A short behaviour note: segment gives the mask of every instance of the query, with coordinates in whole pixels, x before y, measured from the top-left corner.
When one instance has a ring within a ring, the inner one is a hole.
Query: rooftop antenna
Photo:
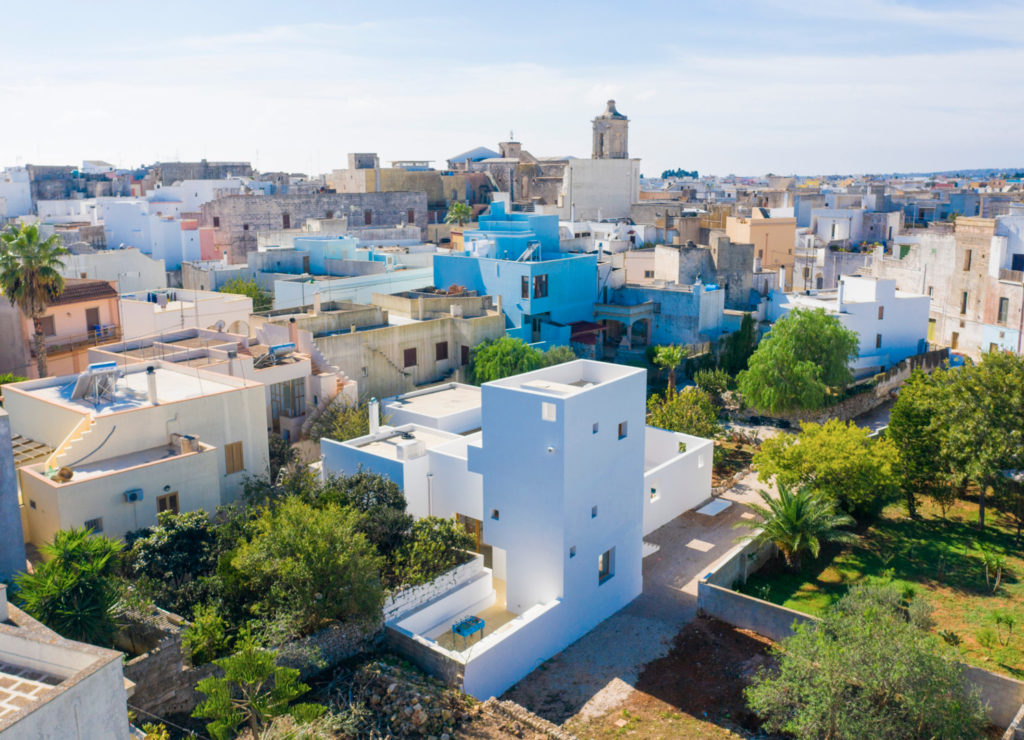
[[[510,141],[514,141],[514,132],[511,128],[509,138]]]

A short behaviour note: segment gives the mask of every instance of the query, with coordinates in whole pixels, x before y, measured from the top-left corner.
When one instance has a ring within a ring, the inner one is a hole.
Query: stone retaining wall
[[[404,657],[425,672],[449,686],[463,690],[465,664],[419,640],[398,627],[388,626],[385,631],[385,643],[390,650]]]
[[[499,700],[492,696],[482,705],[484,710],[497,717],[509,719],[519,723],[537,732],[543,733],[553,740],[577,740],[576,736],[572,735],[551,722],[531,712],[517,703],[506,700]]]

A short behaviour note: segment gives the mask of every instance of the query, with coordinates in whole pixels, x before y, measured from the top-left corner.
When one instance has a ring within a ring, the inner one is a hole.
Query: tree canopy
[[[858,339],[856,333],[845,328],[836,317],[825,313],[823,309],[795,309],[776,322],[749,359],[747,369],[738,374],[738,387],[752,407],[772,413],[783,413],[821,408],[831,395],[843,390],[853,379],[848,364],[858,354]]]
[[[443,221],[447,224],[456,224],[461,227],[466,223],[472,220],[473,214],[473,210],[471,206],[464,202],[456,200],[451,203]]]
[[[37,224],[22,224],[19,228],[12,224],[9,229],[0,233],[0,293],[7,297],[12,306],[16,305],[24,316],[35,323],[33,340],[39,377],[48,376],[45,341],[40,321],[49,305],[63,293],[65,283],[60,271],[64,264],[61,258],[70,253],[61,245],[61,238],[56,234],[41,240]]]
[[[857,584],[819,621],[797,625],[794,634],[773,647],[778,667],[760,669],[753,683],[744,691],[749,707],[761,717],[765,731],[785,733],[799,740],[881,738],[911,740],[932,738],[963,739],[982,737],[986,723],[985,710],[976,689],[969,689],[964,679],[964,668],[955,652],[927,630],[927,606],[915,599],[908,603],[895,587]]]
[[[478,385],[487,382],[576,359],[575,353],[567,346],[554,346],[545,351],[541,351],[526,344],[520,339],[504,336],[497,339],[482,343],[472,350],[470,365],[470,373],[473,383]]]
[[[653,394],[648,400],[648,414],[647,423],[658,428],[710,439],[718,438],[723,430],[718,420],[718,412],[709,394],[699,389],[687,387],[677,393],[667,392],[663,395]]]
[[[718,363],[720,368],[733,377],[747,368],[749,359],[757,347],[757,333],[755,321],[750,313],[744,313],[740,326],[736,331],[732,332],[721,339],[719,346]]]
[[[273,296],[269,292],[262,290],[253,278],[247,279],[236,277],[226,282],[220,287],[219,292],[248,296],[253,302],[253,312],[269,311],[273,305]]]
[[[767,481],[774,477],[778,484],[788,486],[806,486],[834,502],[845,511],[856,515],[876,510],[898,490],[897,451],[889,440],[871,440],[870,432],[851,423],[832,419],[823,424],[803,423],[798,435],[785,434],[764,440],[760,451],[753,457],[760,481]]]
[[[699,178],[699,174],[698,170],[689,171],[681,168],[669,169],[662,172],[661,177],[662,179],[675,178]]]
[[[654,364],[668,372],[668,393],[674,393],[676,385],[676,369],[683,361],[688,353],[688,349],[680,345],[659,345],[654,348],[653,359]]]

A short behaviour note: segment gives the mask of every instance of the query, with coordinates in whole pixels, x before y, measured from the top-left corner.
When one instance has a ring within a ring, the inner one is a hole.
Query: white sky
[[[121,166],[179,159],[248,160],[262,170],[321,172],[344,166],[350,151],[377,151],[383,159],[444,159],[478,145],[493,147],[511,131],[533,154],[590,156],[590,120],[611,96],[630,119],[630,151],[649,177],[671,166],[722,174],[879,172],[982,167],[1024,167],[1024,3],[953,2],[889,3],[873,0],[751,0],[747,2],[558,2],[526,0],[513,4],[313,1],[179,2],[165,6],[141,2],[11,2],[0,10],[0,164],[78,164],[84,159],[104,159]]]

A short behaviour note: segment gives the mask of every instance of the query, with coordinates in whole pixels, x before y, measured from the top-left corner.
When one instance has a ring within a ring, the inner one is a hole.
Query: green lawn
[[[993,508],[988,508],[986,532],[976,530],[977,504],[961,500],[942,519],[938,508],[927,502],[921,507],[922,519],[909,520],[901,506],[889,506],[878,520],[862,531],[858,544],[845,547],[824,547],[818,560],[806,560],[801,573],[786,573],[774,562],[750,579],[742,591],[800,611],[818,615],[846,592],[849,585],[867,577],[890,577],[898,584],[910,585],[935,608],[936,629],[955,632],[962,640],[961,647],[969,663],[1024,679],[1024,548],[1014,546],[1014,531],[1008,518]],[[998,592],[986,585],[984,562],[974,543],[981,543],[1005,554],[1007,566]],[[1012,633],[994,623],[993,614],[999,610],[1017,617]],[[986,647],[978,640],[987,628],[996,632],[996,644]]]

